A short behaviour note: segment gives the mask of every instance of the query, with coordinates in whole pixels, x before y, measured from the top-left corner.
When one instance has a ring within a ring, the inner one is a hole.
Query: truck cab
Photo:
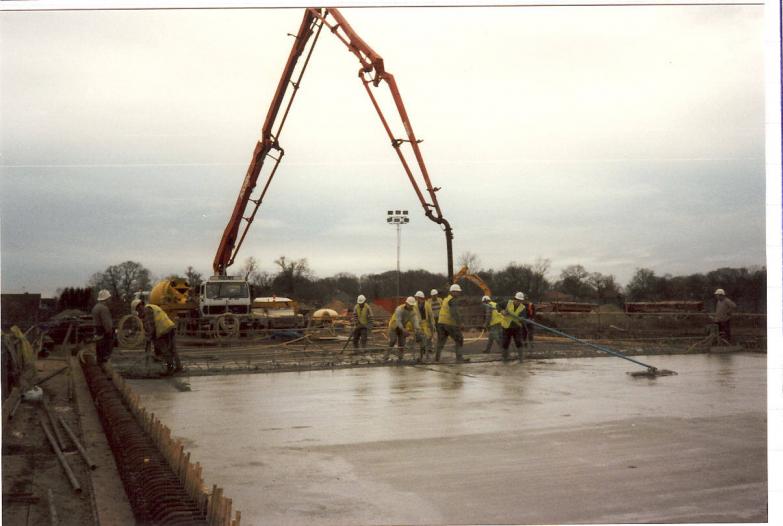
[[[199,312],[202,317],[214,317],[226,314],[230,314],[241,317],[251,315],[251,300],[249,283],[240,277],[218,276],[213,276],[199,286]]]

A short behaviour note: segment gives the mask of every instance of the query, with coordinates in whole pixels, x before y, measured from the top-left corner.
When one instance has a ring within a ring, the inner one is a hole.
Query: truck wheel
[[[223,314],[216,319],[215,326],[215,336],[219,339],[234,338],[238,337],[240,330],[240,319],[231,314]]]

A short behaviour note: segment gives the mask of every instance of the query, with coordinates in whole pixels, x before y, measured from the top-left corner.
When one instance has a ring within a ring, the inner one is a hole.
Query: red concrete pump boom
[[[440,225],[446,235],[448,275],[450,283],[453,277],[452,234],[451,226],[442,214],[436,195],[439,188],[433,188],[419,146],[420,141],[415,136],[393,75],[385,70],[383,59],[360,38],[336,8],[307,8],[270,106],[262,130],[261,137],[256,146],[232,214],[226,227],[213,263],[213,269],[216,275],[225,275],[227,267],[233,264],[239,249],[262,202],[284,154],[279,142],[280,134],[321,30],[325,25],[357,57],[361,64],[359,76],[424,210],[426,217]],[[406,133],[406,138],[395,137],[370,86],[378,87],[382,81],[387,85]],[[427,202],[414,174],[402,150],[404,144],[410,147],[431,202]],[[261,192],[257,198],[251,197],[267,156],[274,162]],[[280,114],[286,95],[289,95],[285,110]],[[300,64],[300,57],[306,53],[304,61]],[[243,225],[241,236],[237,237]]]

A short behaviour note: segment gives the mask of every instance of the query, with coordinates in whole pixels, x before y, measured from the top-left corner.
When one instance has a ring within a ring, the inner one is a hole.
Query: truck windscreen
[[[207,283],[206,288],[206,297],[210,299],[226,298],[233,299],[249,298],[249,295],[247,283],[219,282],[221,283]]]

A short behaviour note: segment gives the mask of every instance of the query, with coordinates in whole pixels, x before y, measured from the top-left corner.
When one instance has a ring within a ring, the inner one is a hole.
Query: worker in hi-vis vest
[[[517,292],[512,300],[508,301],[506,308],[503,312],[504,316],[502,324],[503,329],[503,340],[502,344],[504,361],[509,360],[509,353],[508,351],[512,337],[513,337],[518,356],[519,361],[523,362],[523,346],[527,336],[527,330],[526,325],[522,319],[528,318],[527,307],[524,302],[526,296],[521,292]]]
[[[159,306],[152,304],[146,304],[142,299],[137,299],[132,302],[132,308],[142,320],[147,342],[147,348],[153,347],[155,354],[161,356],[166,363],[167,369],[164,374],[169,375],[183,370],[176,348],[176,325]]]
[[[398,348],[398,358],[401,362],[403,358],[406,339],[407,335],[413,335],[416,342],[419,342],[422,337],[419,319],[415,312],[416,300],[412,296],[407,298],[405,302],[397,307],[391,317],[388,326],[389,346],[384,356],[384,361],[388,360],[392,350],[396,344]]]
[[[364,295],[357,296],[357,302],[353,310],[352,320],[354,329],[352,336],[354,349],[358,350],[361,343],[361,348],[366,348],[369,331],[373,328],[373,316],[372,311]]]
[[[496,342],[498,347],[502,347],[502,341],[503,327],[502,329],[503,316],[499,311],[497,307],[497,303],[491,300],[490,296],[482,296],[482,304],[485,310],[484,322],[487,333],[487,345],[482,353],[489,353]]]
[[[434,315],[432,311],[431,304],[428,304],[423,291],[418,291],[414,294],[417,304],[414,310],[419,319],[422,336],[420,344],[420,352],[419,361],[429,360],[432,347],[432,343],[433,335],[436,334],[436,324]]]
[[[435,357],[435,362],[440,361],[441,352],[446,343],[447,338],[450,337],[454,340],[455,346],[456,362],[461,363],[464,361],[462,353],[463,340],[461,319],[457,304],[457,300],[462,291],[458,284],[452,284],[449,289],[449,295],[443,300],[438,317],[437,325],[438,339]]]
[[[432,289],[430,293],[430,298],[427,299],[426,302],[433,314],[433,320],[437,323],[439,312],[442,304],[442,300],[439,296],[439,293],[437,289]]]

